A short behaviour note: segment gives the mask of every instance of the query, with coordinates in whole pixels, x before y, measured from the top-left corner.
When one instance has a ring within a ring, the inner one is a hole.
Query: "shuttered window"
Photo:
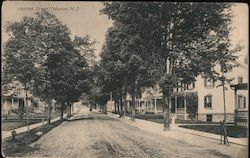
[[[204,107],[207,108],[211,108],[212,106],[212,95],[206,95],[208,96],[204,96]]]

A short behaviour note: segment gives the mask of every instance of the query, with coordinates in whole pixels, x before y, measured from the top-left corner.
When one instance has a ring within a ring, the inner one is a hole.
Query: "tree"
[[[69,105],[73,102],[79,99],[83,91],[86,93],[89,91],[88,82],[89,63],[93,55],[93,48],[94,42],[91,42],[88,36],[84,37],[76,37],[72,40],[70,37],[70,30],[57,19],[57,17],[44,10],[37,12],[35,17],[25,17],[19,22],[9,22],[7,25],[7,31],[11,36],[6,44],[5,55],[6,63],[4,68],[5,74],[17,76],[17,79],[24,83],[25,86],[29,81],[31,86],[30,89],[33,93],[33,95],[37,96],[42,99],[47,103],[49,108],[48,123],[50,123],[50,116],[51,110],[50,108],[52,99],[56,99],[61,102],[67,101]]]
[[[133,2],[126,3],[122,2],[106,2],[103,13],[107,14],[115,23],[119,23],[127,29],[127,34],[131,35],[132,42],[128,40],[126,43],[131,49],[131,42],[135,44],[132,51],[135,55],[135,45],[144,63],[150,64],[150,68],[155,77],[161,79],[157,81],[159,84],[163,93],[164,107],[164,129],[169,129],[169,98],[172,94],[173,88],[178,87],[178,82],[188,83],[195,81],[196,76],[201,75],[214,78],[218,73],[212,69],[215,65],[221,65],[223,73],[229,71],[234,67],[233,61],[237,58],[234,53],[238,50],[229,49],[231,46],[229,38],[231,18],[231,12],[230,8],[231,4],[225,3],[199,3],[187,2],[183,3],[169,2],[155,2],[149,3],[141,2],[137,3]],[[138,60],[127,60],[134,63]]]
[[[16,80],[20,81],[23,86],[24,86],[26,94],[26,109],[29,110],[28,108],[27,99],[27,92],[29,87],[30,89],[30,82],[35,72],[33,68],[34,66],[34,62],[33,64],[34,57],[31,53],[32,49],[29,44],[31,39],[31,37],[29,37],[30,32],[27,26],[29,25],[32,20],[33,19],[30,19],[24,18],[22,22],[18,23],[8,23],[6,29],[10,36],[10,38],[6,43],[5,48],[4,46],[3,63],[3,72],[5,84],[10,83],[15,80]],[[24,107],[21,107],[20,114],[21,118],[23,117],[24,109]]]
[[[94,103],[92,104],[98,104],[102,110],[102,111],[105,115],[107,112],[107,108],[106,106],[109,99],[109,94],[106,88],[103,88],[106,86],[105,82],[106,82],[105,78],[107,71],[106,73],[106,69],[104,69],[101,63],[95,65],[92,70],[92,79],[93,79],[91,83],[92,83],[91,90],[89,97],[90,101]]]
[[[134,37],[130,34],[136,33],[131,28],[126,26],[119,23],[115,23],[113,27],[110,28],[107,34],[106,39],[106,43],[103,50],[101,57],[103,58],[101,62],[106,73],[104,78],[105,82],[104,90],[108,91],[112,91],[114,95],[115,102],[119,107],[123,107],[122,97],[125,99],[124,95],[128,92],[132,95],[132,120],[136,119],[135,118],[135,99],[136,95],[140,92],[140,88],[144,86],[151,86],[148,84],[144,84],[148,81],[145,76],[149,76],[149,72],[147,68],[147,62],[143,62],[140,52],[143,48],[136,45],[140,44],[138,37]]]

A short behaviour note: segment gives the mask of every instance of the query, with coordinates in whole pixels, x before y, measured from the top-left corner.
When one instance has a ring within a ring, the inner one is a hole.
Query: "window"
[[[208,88],[213,88],[214,86],[214,80],[211,78],[205,77],[204,82],[205,87]]]
[[[195,82],[194,81],[188,84],[189,83],[181,83],[181,89],[184,90],[191,90],[195,88]]]
[[[6,100],[8,105],[12,105],[12,98],[8,97]]]
[[[173,89],[173,92],[177,92],[177,88],[175,86]]]
[[[182,90],[182,86],[181,82],[178,82],[177,85],[177,92],[180,92]]]
[[[181,90],[186,90],[186,88],[187,84],[182,82],[181,83]]]
[[[187,90],[190,90],[195,88],[195,82],[193,81],[192,83],[188,84],[187,85]]]
[[[242,84],[243,82],[243,77],[238,77],[238,84]]]
[[[167,74],[169,74],[171,70],[170,69],[170,61],[168,57],[166,60],[166,70]]]
[[[208,95],[204,97],[204,107],[207,108],[211,108],[212,106],[212,95]]]
[[[246,108],[246,97],[242,95],[238,95],[238,109],[242,109]]]
[[[207,122],[212,122],[212,115],[207,115]]]
[[[38,107],[38,102],[34,101],[32,101],[32,106],[34,107]]]

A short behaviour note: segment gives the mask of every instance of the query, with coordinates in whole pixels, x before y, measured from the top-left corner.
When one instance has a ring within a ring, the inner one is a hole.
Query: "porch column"
[[[13,109],[14,105],[14,98],[12,98],[11,106]]]
[[[175,112],[177,115],[177,97],[175,97]]]
[[[234,92],[235,102],[235,109],[239,108],[237,106],[237,90],[235,88]]]
[[[151,111],[153,111],[153,100],[151,98]]]
[[[140,105],[140,100],[138,100],[138,104],[139,108],[138,106],[139,110],[139,114],[141,110]]]
[[[22,99],[24,100],[24,106],[25,108],[27,104],[26,103],[26,99]]]
[[[186,99],[186,95],[184,95],[184,120],[187,120],[187,112]]]
[[[146,106],[145,111],[149,110],[148,109],[148,100],[146,100]]]
[[[20,107],[20,99],[17,99],[17,106],[19,110]]]
[[[154,102],[155,108],[154,106],[155,110],[154,108],[155,111],[155,115],[157,112],[157,108],[156,101],[156,97],[154,97]]]

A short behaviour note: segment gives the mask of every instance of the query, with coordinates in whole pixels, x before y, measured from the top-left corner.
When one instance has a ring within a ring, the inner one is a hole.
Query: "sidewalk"
[[[196,130],[193,130],[185,128],[179,127],[177,125],[177,130],[190,134],[204,137],[211,139],[212,139],[216,140],[221,141],[221,135],[209,133]],[[245,146],[247,147],[248,145],[248,139],[246,138],[241,138],[227,137],[229,142],[229,143]]]
[[[220,145],[221,135],[213,134],[205,132],[178,127],[178,125],[172,126],[174,125],[170,124],[171,130],[172,131],[163,131],[163,124],[157,123],[139,119],[136,119],[133,123],[128,116],[123,117],[125,118],[124,121],[141,129],[161,135],[174,138],[176,139],[177,138],[181,140],[183,140],[191,144],[197,144],[197,141],[195,141],[194,140],[189,138],[194,136],[195,140],[199,140],[199,139],[204,138],[211,141],[216,142]],[[247,139],[228,137],[228,140],[230,144],[240,145],[241,146],[248,147],[248,139]],[[119,118],[119,115],[108,113],[108,115],[114,118]]]
[[[31,130],[35,128],[39,127],[47,123],[47,121],[44,121],[44,123],[42,122],[35,124],[29,125],[29,130]],[[2,139],[4,139],[8,137],[11,137],[12,136],[11,131],[12,131],[14,130],[10,130],[8,131],[4,131],[0,132],[2,133]],[[24,133],[22,132],[27,132],[28,127],[27,126],[23,126],[25,127],[21,127],[16,129],[15,128],[16,134]],[[51,120],[51,124],[52,123],[56,121],[60,120],[60,116],[57,117]],[[64,114],[63,117],[66,117],[67,115],[68,114]]]

